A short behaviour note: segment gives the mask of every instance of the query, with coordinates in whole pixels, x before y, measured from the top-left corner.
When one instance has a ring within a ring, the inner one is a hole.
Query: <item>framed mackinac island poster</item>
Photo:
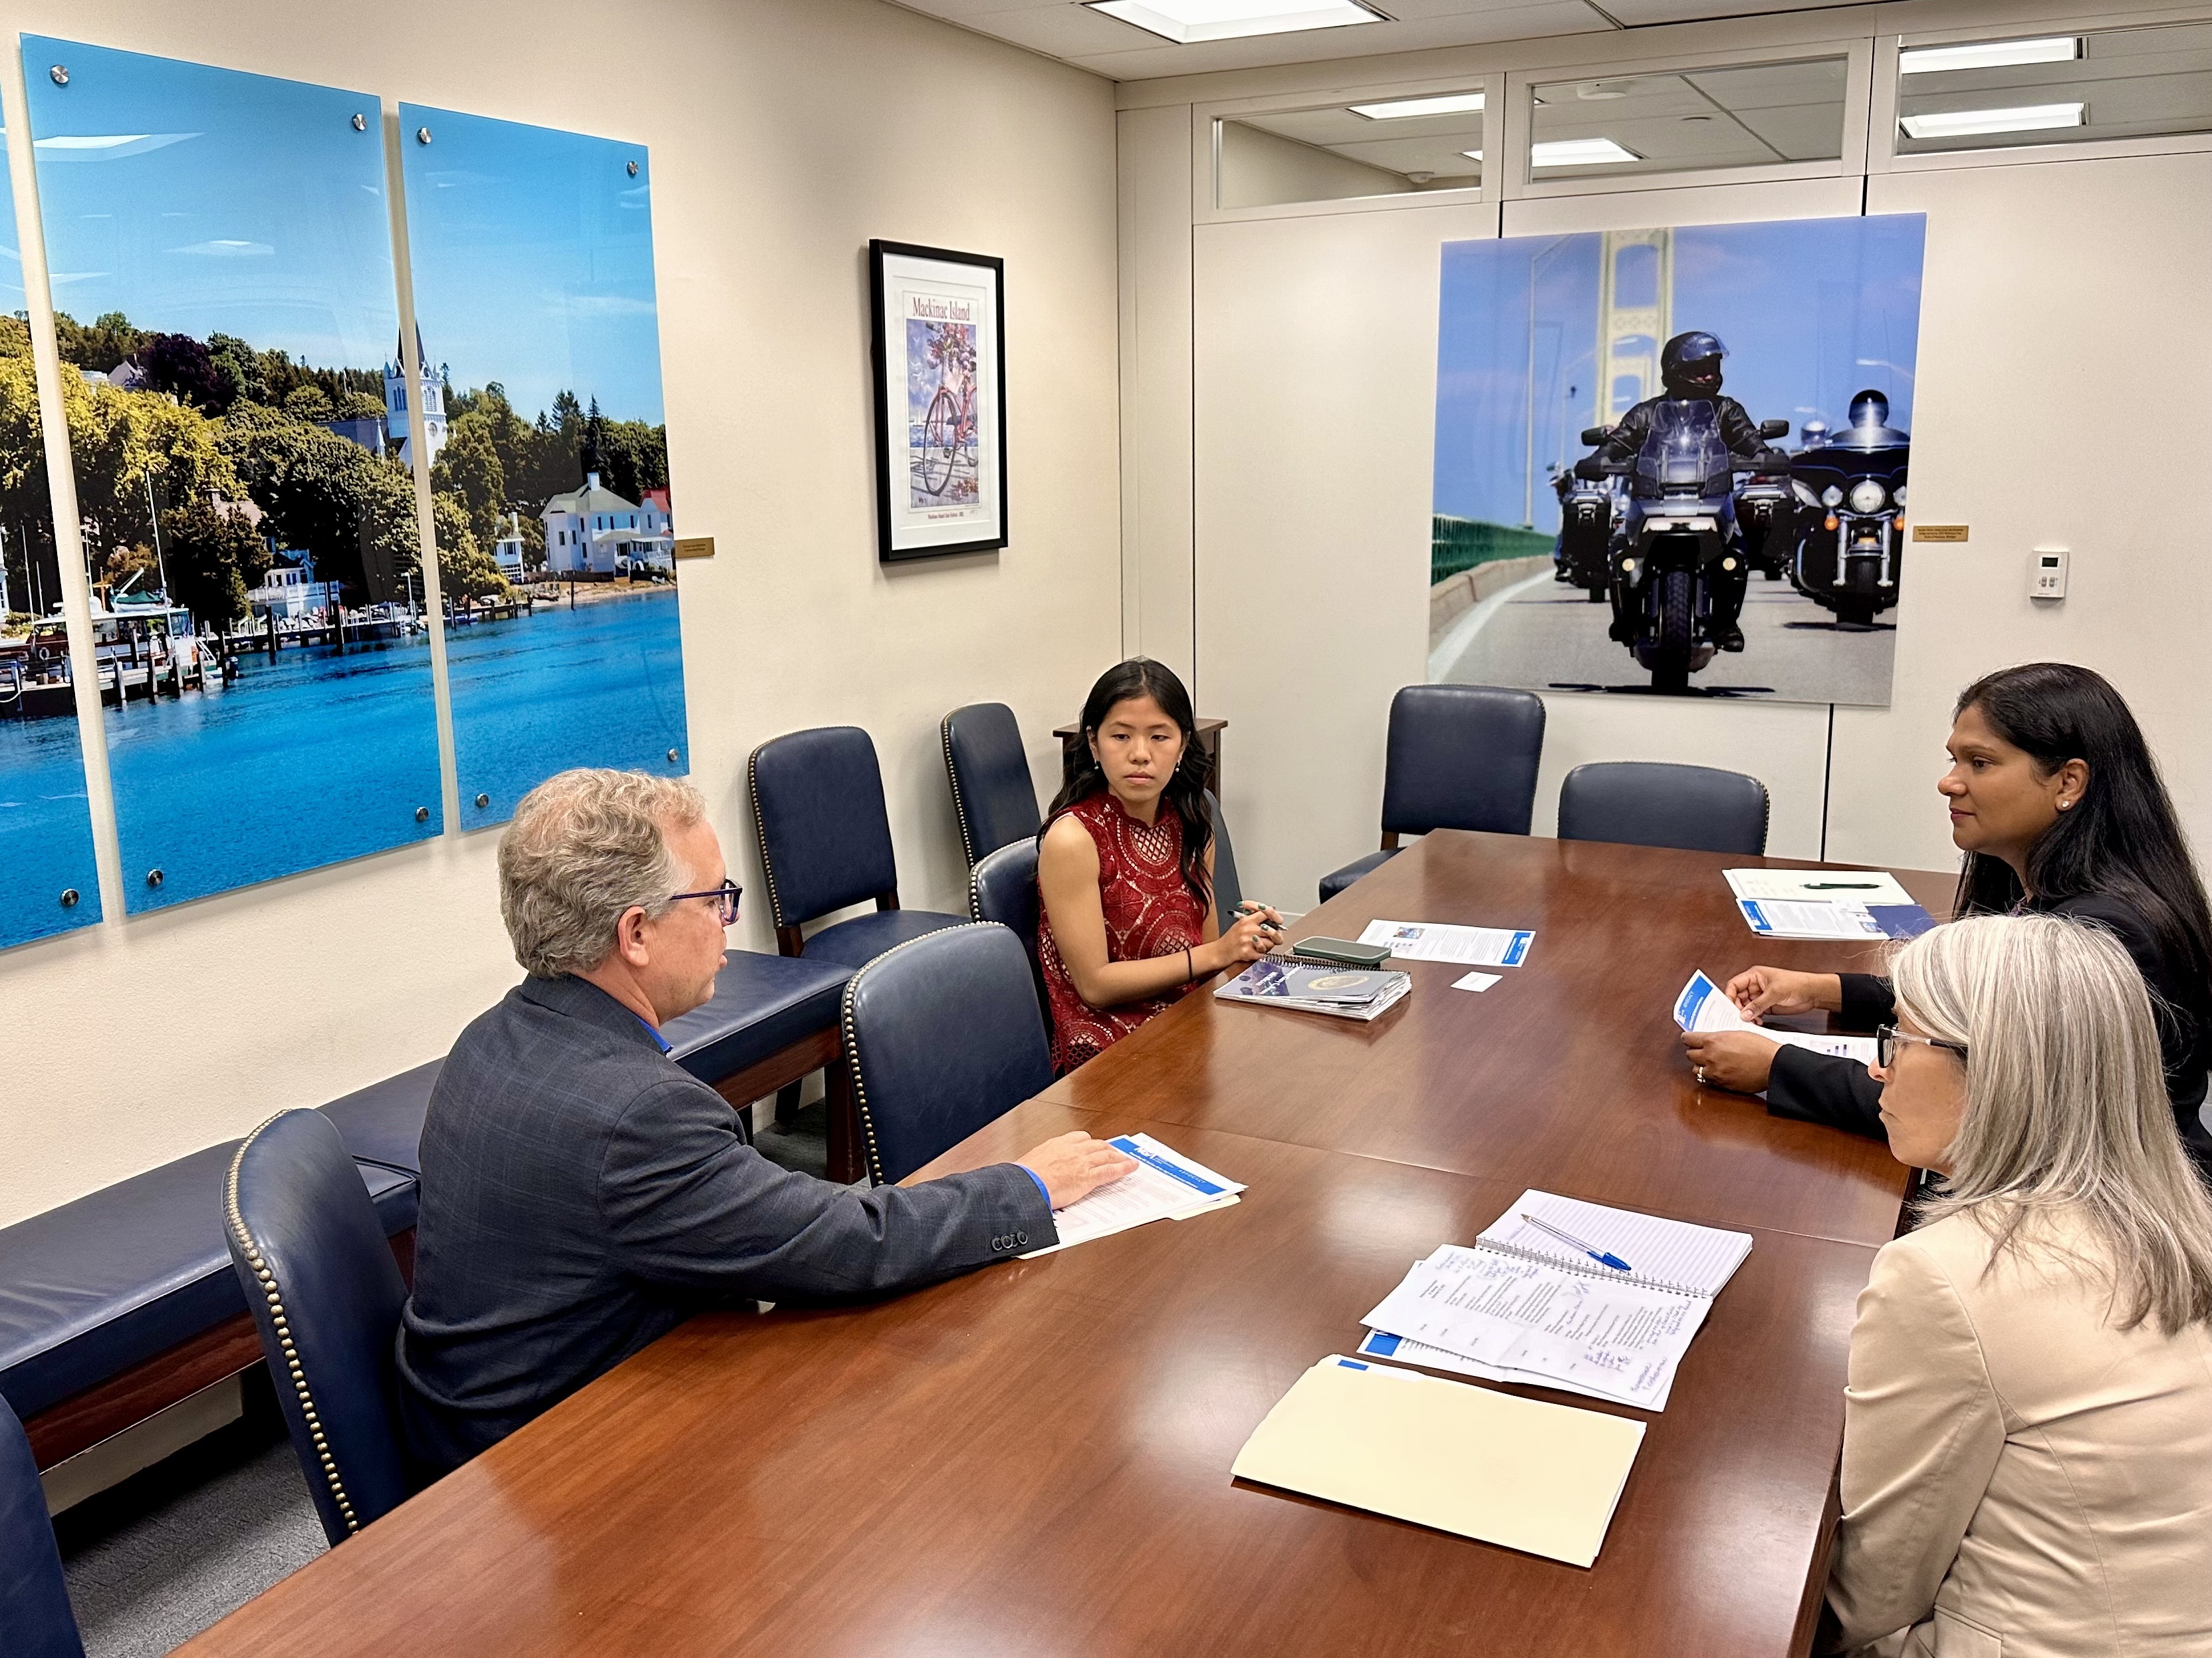
[[[1003,261],[994,258],[872,239],[870,243],[879,558],[887,562],[1000,548],[1008,542],[1006,460]]]

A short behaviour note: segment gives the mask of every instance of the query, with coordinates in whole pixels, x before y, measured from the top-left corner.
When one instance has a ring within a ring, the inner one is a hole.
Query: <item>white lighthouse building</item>
[[[417,326],[417,358],[421,371],[418,394],[431,464],[434,465],[447,437],[446,396],[449,371],[446,365],[431,366]],[[403,463],[411,466],[412,455],[408,393],[401,355],[396,340],[394,359],[386,364],[384,375],[386,442],[398,448]]]

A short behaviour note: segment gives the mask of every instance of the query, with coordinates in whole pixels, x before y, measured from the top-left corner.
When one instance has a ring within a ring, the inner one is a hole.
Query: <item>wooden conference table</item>
[[[1200,993],[942,1157],[925,1175],[997,1161],[1069,1127],[1104,1134],[1142,1128],[1250,1186],[1239,1206],[1003,1265],[866,1308],[696,1318],[191,1643],[192,1655],[891,1655],[1318,1654],[1784,1655],[1806,1649],[1824,1575],[1850,1323],[1874,1250],[1894,1234],[1905,1177],[1880,1144],[1769,1117],[1758,1101],[1697,1088],[1674,1041],[1671,1000],[1692,966],[1722,977],[1758,960],[1814,969],[1872,966],[1856,945],[1756,942],[1736,916],[1720,869],[1752,860],[1585,843],[1440,832],[1305,918],[1296,930],[1351,936],[1373,917],[1534,928],[1529,961],[1480,996],[1449,988],[1462,968],[1413,962],[1414,993],[1372,1026],[1224,1005]],[[1756,1243],[1685,1359],[1668,1409],[1650,1427],[1598,1562],[1589,1571],[1231,1480],[1228,1467],[1253,1427],[1306,1367],[1359,1340],[1359,1317],[1438,1242],[1469,1240],[1528,1186],[1752,1231]],[[1947,915],[1949,878],[1904,874],[1917,899]]]

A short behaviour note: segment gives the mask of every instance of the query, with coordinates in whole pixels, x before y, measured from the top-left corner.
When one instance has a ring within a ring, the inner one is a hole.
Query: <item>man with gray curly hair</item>
[[[855,1191],[776,1167],[754,1149],[742,1120],[714,1091],[672,1061],[659,1027],[710,999],[738,899],[700,794],[687,783],[612,770],[560,773],[525,796],[498,850],[501,912],[526,979],[465,1030],[441,1070],[422,1128],[415,1280],[398,1341],[401,1412],[413,1454],[433,1470],[456,1467],[698,1310],[736,1300],[818,1301],[874,1296],[933,1282],[1003,1258],[1007,1238],[1040,1247],[1057,1240],[1051,1214],[1135,1167],[1107,1143],[1077,1132],[1047,1142],[1020,1160],[913,1186]]]

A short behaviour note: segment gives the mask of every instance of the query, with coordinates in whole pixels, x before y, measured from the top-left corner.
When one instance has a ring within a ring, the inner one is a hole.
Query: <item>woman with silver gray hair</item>
[[[1896,1021],[1879,1036],[1882,1120],[1896,1158],[1943,1177],[1917,1229],[1880,1250],[1852,1332],[1841,1478],[1843,1503],[1820,1649],[1941,1658],[2023,1658],[2212,1651],[2212,1207],[2175,1131],[2148,991],[2126,950],[2104,930],[2055,917],[1980,917],[1934,930],[1895,957]]]

